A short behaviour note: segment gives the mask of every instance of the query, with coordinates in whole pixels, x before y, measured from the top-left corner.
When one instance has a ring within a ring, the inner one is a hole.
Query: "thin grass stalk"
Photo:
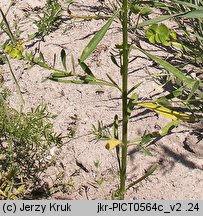
[[[13,71],[9,60],[6,54],[7,53],[4,53],[9,67],[12,77],[16,86],[17,92],[18,93],[21,104],[21,109],[23,107],[25,103],[21,92],[20,87]]]
[[[123,60],[121,69],[122,79],[122,116],[123,120],[122,129],[122,160],[120,178],[120,189],[119,191],[120,199],[124,199],[125,197],[125,188],[126,178],[127,158],[127,144],[128,134],[127,136],[128,128],[127,105],[128,85],[128,2],[127,0],[123,0],[122,7],[122,15],[121,22],[122,20],[123,40]]]

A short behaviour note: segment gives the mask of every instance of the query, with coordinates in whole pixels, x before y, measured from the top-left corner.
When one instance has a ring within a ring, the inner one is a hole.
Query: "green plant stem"
[[[122,19],[123,41],[123,60],[121,69],[122,79],[122,115],[123,119],[122,130],[122,164],[120,176],[120,199],[124,199],[125,197],[125,186],[126,178],[127,158],[127,143],[128,135],[127,137],[128,125],[127,109],[127,105],[128,99],[127,101],[128,89],[128,16],[127,18],[128,12],[128,2],[127,0],[123,0],[122,9]]]
[[[99,15],[101,16],[97,15],[99,16],[94,15],[96,16],[84,15],[76,15],[68,14],[67,16],[74,19],[106,19],[114,17],[110,15]]]
[[[17,90],[17,92],[19,96],[21,103],[21,109],[25,103],[21,92],[20,87],[13,71],[9,60],[5,52],[4,54],[8,63],[9,68],[13,79],[15,83]]]

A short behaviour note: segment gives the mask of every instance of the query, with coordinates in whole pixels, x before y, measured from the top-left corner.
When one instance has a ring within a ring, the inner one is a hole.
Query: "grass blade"
[[[6,54],[5,55],[6,59],[8,63],[9,68],[12,75],[14,81],[16,85],[17,91],[18,94],[22,105],[26,104],[25,103],[21,92],[20,87],[16,78],[13,71],[9,60]]]
[[[17,43],[16,42],[15,37],[14,37],[9,25],[7,20],[2,10],[1,9],[0,7],[0,12],[2,16],[2,17],[7,29],[6,33],[7,33],[9,37],[13,44]]]
[[[98,31],[90,41],[83,51],[80,57],[80,62],[84,62],[96,48],[97,46],[104,36],[112,23],[115,17],[115,14],[102,28]]]

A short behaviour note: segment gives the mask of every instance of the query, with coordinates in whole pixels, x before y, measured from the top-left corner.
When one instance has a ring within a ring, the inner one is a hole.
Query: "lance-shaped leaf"
[[[92,72],[88,66],[87,67],[87,63],[86,65],[83,61],[82,63],[79,59],[79,63],[81,67],[87,75],[92,76],[90,77],[95,78],[94,74]]]
[[[132,92],[142,84],[142,82],[136,84],[128,91],[128,95]]]
[[[121,141],[117,139],[112,139],[108,141],[105,147],[107,150],[111,150],[117,146],[123,143],[121,142],[123,141]]]
[[[80,62],[84,62],[96,48],[97,46],[104,36],[112,23],[115,17],[114,15],[102,28],[98,31],[90,41],[83,51],[80,57]]]
[[[187,99],[188,100],[192,99],[191,98],[199,87],[200,82],[198,81],[196,81],[192,87],[191,91]]]
[[[168,134],[172,131],[172,129],[178,126],[182,121],[180,120],[177,120],[173,121],[169,123],[163,127],[161,128],[159,132],[160,136],[164,136]]]
[[[117,83],[112,79],[114,78],[110,78],[112,77],[108,74],[106,74],[109,79],[112,83],[113,84],[114,84],[116,88],[117,88],[122,92],[121,88],[119,87]]]
[[[137,26],[130,27],[130,29],[138,28],[151,25],[164,21],[177,16],[180,15],[185,14],[183,13],[178,13],[176,14],[168,15],[164,15],[148,20],[138,24]]]
[[[157,164],[154,164],[150,166],[146,171],[144,175],[129,185],[126,190],[130,189],[132,187],[140,182],[145,179],[155,171],[157,167]]]
[[[193,10],[188,12],[184,12],[168,15],[164,15],[157,17],[154,18],[146,21],[144,21],[140,23],[136,26],[133,26],[129,28],[131,29],[138,28],[151,25],[167,20],[174,17],[178,17],[193,18],[203,18],[203,9],[198,9],[200,10]]]
[[[15,83],[17,90],[17,92],[21,101],[21,104],[24,105],[25,104],[21,91],[20,87],[15,75],[11,66],[11,64],[6,54],[5,55],[6,59],[8,63],[9,68],[13,79]]]
[[[66,72],[53,72],[55,73],[51,73],[50,78],[62,78],[71,76],[71,73],[69,72],[70,73]]]
[[[182,95],[184,90],[184,86],[181,86],[181,87],[171,92],[165,96],[162,97],[157,99],[157,103],[158,102],[163,99],[168,100],[169,100]]]
[[[64,49],[62,49],[61,52],[61,61],[63,66],[66,71],[67,71],[66,60],[66,53]]]
[[[95,78],[95,80],[89,79],[87,79],[87,76],[80,80],[71,80],[59,78],[55,76],[56,77],[49,76],[48,79],[49,79],[56,82],[62,83],[66,83],[81,84],[99,85],[107,86],[116,87],[113,84],[105,81],[96,80]],[[91,78],[90,75],[89,78]]]
[[[191,19],[196,18],[200,18],[198,19],[203,18],[203,9],[199,10],[193,10],[189,12],[184,13],[183,15],[179,15],[180,17],[189,18],[193,18]]]
[[[138,150],[145,154],[147,156],[153,156],[153,155],[149,149],[148,149],[143,145],[138,145]]]
[[[195,80],[184,75],[184,73],[166,61],[156,56],[151,54],[148,52],[143,50],[136,46],[132,46],[137,49],[143,53],[154,61],[158,64],[162,66],[165,70],[172,74],[180,80],[186,84],[187,84],[187,87],[189,87],[193,86],[196,81],[197,80]],[[200,82],[200,86],[203,86],[203,82]]]
[[[120,68],[120,66],[117,61],[114,55],[111,53],[111,60],[116,66]]]
[[[177,119],[185,121],[193,122],[197,119],[195,117],[190,115],[178,112],[167,108],[152,102],[140,102],[135,104],[137,104],[137,105],[148,108],[149,109],[155,111],[155,112],[160,114],[170,119],[175,120],[179,120]]]
[[[173,1],[179,4],[184,5],[191,8],[198,9],[203,9],[203,8],[195,4],[190,3],[182,1],[176,0]]]

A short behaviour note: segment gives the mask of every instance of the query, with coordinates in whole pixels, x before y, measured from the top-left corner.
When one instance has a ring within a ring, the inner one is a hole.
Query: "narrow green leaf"
[[[192,8],[197,9],[203,9],[203,8],[195,4],[190,3],[182,1],[174,0],[174,2],[175,2],[182,5]]]
[[[17,43],[16,42],[15,38],[11,30],[7,20],[2,10],[1,9],[0,7],[0,12],[2,16],[2,17],[7,29],[7,32],[6,32],[8,35],[13,44]]]
[[[185,87],[183,86],[177,89],[165,96],[164,97],[164,98],[169,99],[173,99],[174,98],[182,95]]]
[[[190,100],[193,95],[194,95],[195,91],[199,88],[200,82],[198,81],[196,81],[192,87],[191,91],[187,99],[188,100]]]
[[[196,18],[200,18],[198,19],[203,18],[203,9],[199,10],[193,10],[189,12],[187,12],[181,15],[178,16],[180,17],[189,18],[193,18],[191,19]]]
[[[105,35],[107,31],[112,23],[115,17],[115,14],[102,28],[98,31],[90,41],[83,51],[80,57],[80,62],[84,62],[96,48],[99,43]]]
[[[155,100],[158,104],[167,108],[172,108],[172,106],[168,99],[165,97],[160,97],[162,98],[157,98],[159,99]]]
[[[63,66],[66,71],[67,71],[66,60],[66,53],[64,49],[62,49],[61,52],[61,61]]]
[[[169,123],[163,127],[161,128],[159,132],[161,136],[165,136],[170,133],[172,129],[178,126],[182,121],[180,120],[176,120],[174,121],[173,121]]]
[[[139,14],[142,16],[147,16],[153,13],[153,11],[150,7],[146,6],[144,6],[141,10]]]
[[[130,27],[130,29],[139,28],[146,26],[147,26],[161,22],[166,20],[177,16],[182,14],[184,13],[178,13],[176,14],[168,15],[164,15],[148,20],[138,24],[139,25]]]
[[[117,87],[115,88],[117,88],[122,92],[121,88],[120,88],[116,82],[109,76],[111,75],[106,74],[109,79],[112,83],[113,84]]]
[[[120,66],[117,61],[114,55],[111,53],[111,59],[114,64],[118,67],[120,68]]]
[[[6,59],[8,63],[9,68],[13,79],[16,86],[17,92],[19,96],[21,103],[23,106],[25,104],[21,91],[19,84],[16,78],[12,68],[9,60],[6,54],[5,55]]]
[[[132,92],[142,84],[142,82],[136,84],[128,91],[128,95]]]
[[[141,138],[141,142],[139,143],[143,144],[146,144],[150,142],[154,137],[153,134],[149,133],[150,134],[144,134]]]
[[[150,166],[147,170],[144,175],[129,185],[126,190],[128,190],[129,189],[143,180],[153,173],[156,169],[157,168],[157,164],[154,164]]]
[[[62,78],[70,76],[70,73],[66,72],[68,73],[62,72],[53,72],[55,73],[51,73],[50,77],[56,78],[54,77],[58,78]]]
[[[114,87],[116,86],[112,84],[104,81],[90,80],[89,81],[84,79],[85,80],[74,80],[62,79],[55,77],[48,77],[48,79],[61,83],[66,83],[81,84],[87,84],[94,85],[109,86]]]
[[[35,62],[35,60],[33,60],[33,64],[34,63],[40,66],[41,67],[45,68],[46,69],[50,69],[48,70],[52,69],[49,65],[43,62]]]
[[[85,63],[80,61],[80,59],[78,60],[81,67],[87,75],[91,76],[91,77],[95,78],[94,74],[92,72],[88,66],[87,67],[87,63],[86,65]]]
[[[193,86],[196,81],[197,80],[195,80],[184,75],[184,73],[166,61],[156,56],[151,54],[148,52],[143,50],[138,47],[134,46],[137,49],[143,53],[154,61],[160,65],[167,71],[172,74],[180,80],[186,84],[187,84],[187,87],[189,87]],[[200,86],[203,86],[203,84],[201,81]]]

